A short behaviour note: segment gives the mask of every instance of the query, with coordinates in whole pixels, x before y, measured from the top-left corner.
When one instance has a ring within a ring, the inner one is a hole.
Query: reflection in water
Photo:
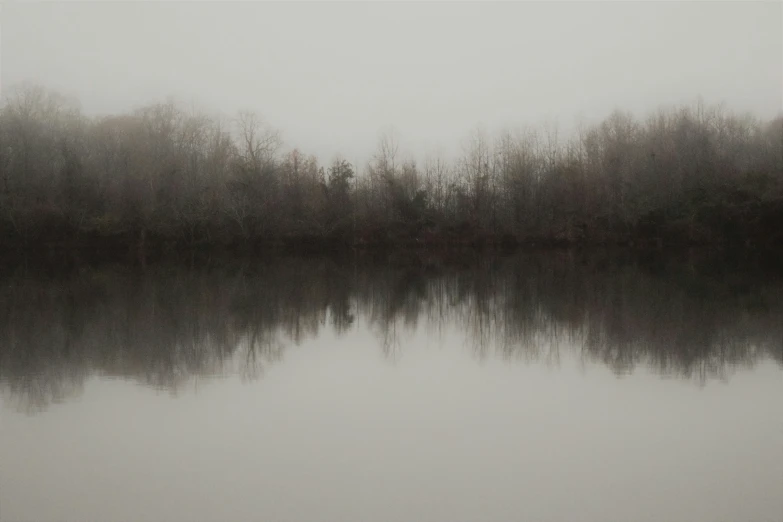
[[[770,357],[783,364],[783,281],[776,275],[724,265],[718,266],[693,258],[651,263],[565,253],[500,257],[465,256],[457,263],[431,259],[373,261],[359,257],[339,260],[288,258],[185,269],[170,265],[152,266],[143,271],[124,266],[86,269],[66,275],[44,276],[19,269],[0,280],[0,386],[22,409],[36,410],[79,393],[86,379],[95,374],[125,378],[174,392],[193,377],[238,372],[246,378],[259,378],[267,365],[282,358],[286,347],[317,335],[328,324],[340,335],[362,322],[376,335],[381,352],[389,358],[404,356],[405,337],[421,325],[430,335],[457,330],[479,358],[493,356],[557,364],[562,350],[574,350],[583,360],[603,362],[619,375],[642,364],[663,375],[705,380],[726,377],[732,369]]]

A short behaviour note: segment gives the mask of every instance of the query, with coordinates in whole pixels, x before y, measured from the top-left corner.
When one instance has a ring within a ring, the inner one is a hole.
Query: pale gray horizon
[[[642,117],[657,108],[694,102],[723,103],[731,110],[770,119],[783,111],[783,2],[529,2],[507,3],[477,2],[354,2],[208,2],[14,2],[2,4],[0,82],[1,87],[32,81],[77,99],[88,115],[123,112],[173,96],[182,103],[194,103],[208,112],[230,115],[239,110],[254,110],[281,131],[287,149],[295,147],[325,160],[337,154],[365,161],[375,149],[379,132],[393,127],[410,154],[452,150],[477,126],[493,131],[555,121],[561,128],[599,121],[618,108]]]

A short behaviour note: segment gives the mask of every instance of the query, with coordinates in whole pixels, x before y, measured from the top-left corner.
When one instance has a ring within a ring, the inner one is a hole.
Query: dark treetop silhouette
[[[508,132],[491,141],[481,132],[475,132],[460,159],[433,159],[420,164],[403,156],[393,136],[384,136],[370,162],[360,169],[340,158],[326,168],[296,149],[283,154],[279,134],[253,114],[244,113],[229,122],[184,110],[173,103],[154,104],[123,115],[87,119],[65,98],[39,87],[24,87],[9,94],[0,111],[0,245],[5,248],[76,247],[154,250],[165,249],[288,245],[513,244],[668,244],[781,245],[783,216],[783,116],[767,122],[700,104],[658,112],[640,122],[624,112],[615,112],[602,123],[581,129],[571,140],[559,140],[555,130]]]

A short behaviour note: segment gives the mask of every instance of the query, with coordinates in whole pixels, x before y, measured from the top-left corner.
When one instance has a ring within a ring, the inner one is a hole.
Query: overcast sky
[[[286,143],[326,158],[340,151],[350,159],[364,158],[374,150],[379,131],[391,125],[401,135],[403,145],[417,152],[454,146],[479,124],[491,131],[551,120],[566,128],[578,119],[596,121],[618,107],[641,115],[661,105],[691,102],[701,95],[707,103],[724,101],[731,108],[769,118],[783,110],[783,2],[652,2],[382,3],[281,3],[212,1],[123,3],[71,2],[3,3],[0,75],[3,88],[21,81],[34,81],[78,98],[89,114],[123,111],[172,96],[227,115],[239,109],[254,109],[282,131]]]

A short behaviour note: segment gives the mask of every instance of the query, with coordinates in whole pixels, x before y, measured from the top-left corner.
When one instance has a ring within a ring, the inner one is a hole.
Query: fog
[[[86,114],[118,113],[170,96],[213,112],[228,115],[244,109],[257,111],[282,132],[286,145],[312,152],[324,162],[339,152],[352,161],[365,161],[375,148],[379,131],[395,128],[405,149],[417,155],[435,151],[453,152],[476,124],[490,130],[556,122],[565,132],[580,121],[595,122],[619,107],[641,116],[658,107],[692,102],[698,97],[769,119],[783,108],[783,5],[779,2],[623,2],[417,3],[105,2],[15,2],[2,5],[2,41],[1,83],[3,88],[26,81],[36,82],[79,99]]]

